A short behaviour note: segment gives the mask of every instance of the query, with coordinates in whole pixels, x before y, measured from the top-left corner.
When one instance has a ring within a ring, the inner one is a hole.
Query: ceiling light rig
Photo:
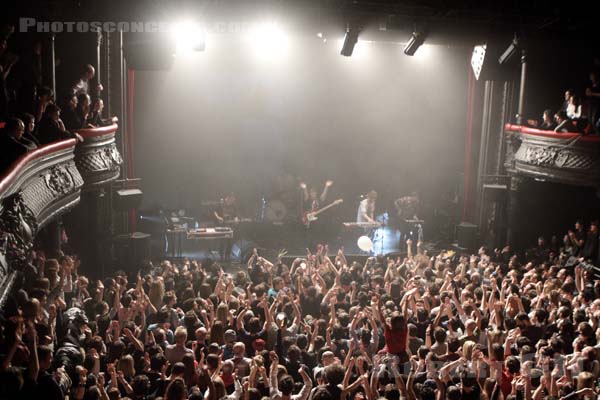
[[[517,52],[518,48],[519,50],[520,42],[518,36],[515,34],[512,41],[506,49],[501,55],[498,60],[498,63],[501,65],[508,63],[513,57]]]
[[[347,57],[352,56],[355,46],[358,41],[358,38],[361,31],[360,27],[354,24],[349,23],[347,26],[346,33],[343,42],[340,55]]]
[[[423,30],[419,30],[415,29],[412,34],[411,37],[405,46],[404,50],[404,54],[410,56],[414,56],[419,47],[424,43],[426,38],[426,34]]]

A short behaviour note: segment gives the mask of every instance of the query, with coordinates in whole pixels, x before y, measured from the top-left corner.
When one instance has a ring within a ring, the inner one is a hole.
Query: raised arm
[[[320,196],[320,200],[321,202],[325,202],[329,189],[333,184],[333,181],[331,180],[327,180],[325,184],[322,192]]]

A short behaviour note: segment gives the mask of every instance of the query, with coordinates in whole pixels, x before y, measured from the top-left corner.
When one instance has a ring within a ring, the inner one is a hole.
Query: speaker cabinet
[[[143,194],[141,190],[137,188],[131,189],[124,189],[116,190],[113,194],[113,206],[114,210],[119,211],[128,211],[134,209],[139,208],[142,202]]]
[[[477,238],[478,226],[467,222],[463,222],[456,226],[456,235],[457,243],[460,248],[469,249],[469,250],[477,248]]]

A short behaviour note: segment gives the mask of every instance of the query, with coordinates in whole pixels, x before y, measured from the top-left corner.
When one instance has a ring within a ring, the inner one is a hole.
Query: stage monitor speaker
[[[119,211],[126,211],[138,208],[141,205],[143,194],[141,190],[137,188],[133,188],[131,189],[123,189],[117,190],[113,192],[113,206],[114,210]]]
[[[115,246],[115,254],[118,266],[126,271],[136,271],[141,268],[144,262],[150,260],[151,256],[151,235],[140,232],[135,232],[130,234],[125,234],[114,237],[113,242]]]
[[[124,35],[124,55],[128,68],[136,70],[170,70],[172,67],[176,46],[175,42],[168,32],[131,32]]]
[[[477,236],[478,226],[467,222],[463,222],[456,226],[456,237],[458,246],[461,248],[469,249],[469,250],[477,248],[477,242],[476,244]]]

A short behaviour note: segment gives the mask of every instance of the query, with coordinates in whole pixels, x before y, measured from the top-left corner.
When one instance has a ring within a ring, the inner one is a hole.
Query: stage
[[[260,255],[274,262],[279,254],[285,252],[287,258],[305,257],[309,248],[313,253],[318,244],[329,245],[330,254],[335,254],[339,248],[343,248],[346,255],[360,257],[378,255],[406,255],[406,243],[400,244],[401,232],[396,228],[385,226],[369,231],[359,228],[349,229],[342,227],[338,229],[312,230],[300,225],[253,224],[237,230],[233,227],[235,234],[229,260],[222,263],[234,266],[246,262],[253,249],[257,248]],[[152,237],[153,258],[160,258],[157,253],[162,249],[162,258],[178,260],[183,258],[220,260],[220,247],[223,239],[217,240],[199,240],[183,239],[180,244],[170,240],[164,235],[156,235]],[[358,246],[358,238],[365,235],[370,235],[373,245],[373,251],[362,251]],[[441,248],[439,243],[424,241],[423,247],[429,251]],[[416,251],[416,240],[414,240],[412,251]]]

